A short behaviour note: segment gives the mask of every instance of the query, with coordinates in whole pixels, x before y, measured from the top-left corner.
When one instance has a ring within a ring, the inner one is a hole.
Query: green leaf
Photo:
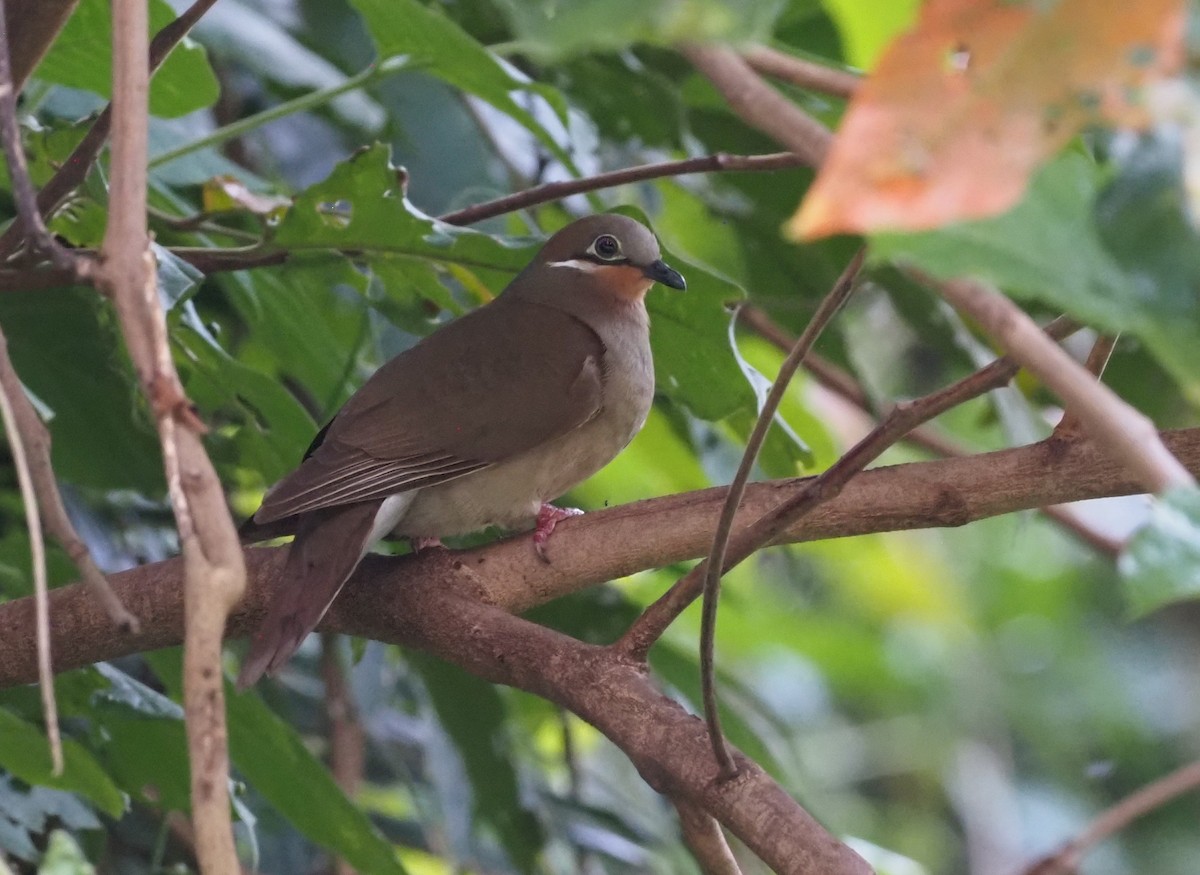
[[[1136,532],[1124,549],[1118,564],[1126,594],[1135,616],[1141,616],[1171,602],[1200,597],[1200,489],[1192,488],[1170,490],[1153,503],[1149,521]]]
[[[108,0],[82,0],[33,74],[37,78],[72,87],[92,91],[106,98],[111,97],[111,45],[112,19]],[[156,116],[177,117],[212,105],[218,97],[219,86],[203,48],[190,40],[185,39],[175,47],[151,80],[150,111]],[[151,0],[149,7],[150,29],[153,34],[175,19],[175,13],[165,0]]]
[[[558,158],[571,167],[570,157],[540,122],[511,96],[514,91],[526,91],[544,98],[565,121],[566,102],[553,88],[518,78],[483,46],[434,6],[426,6],[414,0],[351,0],[354,6],[364,18],[381,58],[403,55],[447,83],[485,101],[525,126]]]
[[[104,812],[115,818],[121,816],[126,807],[126,798],[89,752],[77,742],[68,738],[63,738],[64,772],[59,776],[53,775],[48,742],[41,729],[22,719],[6,708],[0,708],[0,766],[24,782],[78,793],[88,799]]]
[[[140,489],[153,494],[164,486],[157,439],[142,405],[138,388],[108,307],[91,289],[67,288],[29,293],[11,293],[0,296],[0,322],[7,336],[12,360],[26,387],[54,413],[48,424],[52,438],[52,459],[58,477],[79,485],[101,488]]]
[[[471,805],[473,818],[494,830],[517,872],[535,871],[535,862],[544,840],[540,824],[521,801],[512,745],[508,737],[507,714],[503,700],[492,685],[438,659],[419,653],[408,653],[405,657],[420,673],[439,720],[460,754],[471,785]]]
[[[831,17],[836,23],[841,36],[846,60],[860,69],[870,70],[887,44],[915,21],[920,0],[836,0],[823,0],[823,4]]]
[[[255,692],[240,694],[226,683],[226,699],[230,756],[239,773],[307,838],[339,855],[359,871],[390,875],[404,875],[405,870],[391,844],[379,832],[362,811],[351,802],[333,780],[327,768],[311,754],[295,731],[269,709]],[[148,658],[158,675],[177,699],[181,692],[181,651],[177,649],[150,654]]]
[[[228,68],[251,71],[289,96],[297,92],[319,91],[343,85],[349,77],[329,60],[332,47],[322,39],[312,49],[291,33],[289,28],[272,15],[276,10],[269,7],[227,0],[218,4],[202,17],[195,30],[197,35]],[[328,104],[331,114],[346,124],[374,134],[387,122],[387,112],[373,99],[360,90],[339,95]],[[333,7],[348,19],[343,7]],[[166,150],[153,148],[152,155]]]
[[[1161,222],[1178,204],[1163,206],[1141,196],[1128,204],[1138,219],[1130,230],[1113,222],[1107,236],[1117,242],[1124,261],[1144,266],[1148,257],[1135,252],[1138,242],[1162,235],[1157,245],[1170,249],[1172,261],[1159,267],[1169,272],[1168,281],[1145,273],[1139,278],[1130,274],[1104,243],[1092,211],[1103,176],[1091,160],[1077,152],[1068,152],[1046,166],[1035,178],[1025,199],[1008,214],[986,220],[956,224],[939,230],[910,234],[884,233],[872,237],[871,257],[874,262],[891,260],[912,263],[938,277],[971,276],[999,286],[1014,297],[1059,307],[1103,331],[1136,334],[1194,398],[1200,398],[1200,314],[1200,303],[1191,284],[1200,273],[1194,236],[1180,227],[1164,228]],[[1125,213],[1109,200],[1108,209],[1118,216]]]
[[[487,235],[441,223],[421,213],[404,198],[398,169],[390,163],[390,147],[377,143],[338,164],[328,178],[297,195],[275,232],[273,243],[292,251],[319,249],[367,250],[378,253],[413,256],[464,266],[518,272],[531,256],[528,240],[509,246]]]
[[[652,3],[641,0],[607,0],[603,3],[546,3],[535,0],[504,0],[499,5],[507,15],[522,51],[544,60],[551,60],[588,51],[617,52],[641,43],[673,47],[682,42],[707,42],[718,41],[734,43],[762,42],[769,40],[774,22],[786,4],[780,0],[658,0]]]

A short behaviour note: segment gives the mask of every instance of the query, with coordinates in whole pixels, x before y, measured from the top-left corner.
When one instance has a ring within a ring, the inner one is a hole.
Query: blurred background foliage
[[[757,389],[780,365],[781,351],[732,322],[732,308],[746,300],[797,333],[860,241],[844,238],[798,247],[780,234],[812,178],[809,170],[689,176],[595,192],[458,229],[429,219],[536,183],[676,157],[773,152],[669,46],[688,38],[767,43],[826,64],[866,67],[915,12],[916,2],[821,0],[447,0],[220,0],[153,79],[150,197],[176,364],[211,431],[207,444],[241,515],[297,460],[315,431],[377,365],[444,321],[493,295],[531,255],[538,239],[583,212],[627,206],[648,218],[690,286],[686,297],[651,292],[660,397],[645,430],[622,456],[569,497],[588,509],[728,482],[754,416]],[[717,646],[728,734],[837,834],[852,838],[884,873],[1008,873],[1073,836],[1102,808],[1198,754],[1197,613],[1179,604],[1134,620],[1111,557],[1029,512],[953,530],[901,533],[767,550],[728,577]],[[695,872],[669,808],[597,732],[533,696],[491,686],[423,655],[315,636],[279,677],[229,701],[239,841],[252,871],[333,872],[339,858],[362,873]],[[1195,261],[1181,190],[1183,146],[1165,131],[1142,136],[1091,134],[1046,169],[1015,216],[918,235],[880,236],[866,283],[817,348],[854,376],[877,407],[945,385],[992,355],[985,343],[932,296],[900,279],[888,259],[909,256],[935,269],[982,271],[1045,316],[1067,307],[1090,319],[1135,327],[1118,345],[1106,379],[1161,426],[1197,425]],[[158,652],[66,674],[56,684],[68,744],[65,776],[50,776],[34,688],[0,690],[0,847],[15,871],[142,873],[191,869],[178,652]],[[104,569],[117,570],[176,551],[155,439],[108,309],[90,290],[58,289],[0,295],[0,317],[19,373],[48,416],[69,508]],[[24,92],[21,111],[35,183],[44,183],[84,131],[108,94],[107,0],[84,0]],[[791,389],[761,466],[766,477],[822,470],[866,427],[867,415],[803,375]],[[1140,821],[1088,858],[1086,873],[1194,873],[1200,849],[1195,802],[1178,802]],[[1057,412],[1041,387],[1027,380],[947,414],[937,427],[968,450],[999,448],[1045,437]],[[534,611],[534,619],[590,641],[609,642],[682,571],[667,567],[563,599]],[[8,600],[28,593],[28,543],[11,464],[0,470],[0,593]],[[696,614],[688,612],[653,652],[652,665],[668,692],[694,707],[697,700]],[[347,797],[327,771],[337,678],[345,678],[361,738],[361,782]],[[51,226],[77,247],[100,243],[107,193],[103,161]],[[1146,500],[1123,498],[1081,508],[1089,526],[1120,540],[1146,518]],[[202,276],[186,259],[198,247],[249,259],[287,250],[287,263]],[[787,88],[809,112],[835,125],[842,101]],[[67,557],[51,553],[54,580],[74,579]],[[156,28],[175,14],[165,0],[150,2]],[[900,446],[884,462],[923,457]],[[1161,296],[1130,292],[1129,276]]]

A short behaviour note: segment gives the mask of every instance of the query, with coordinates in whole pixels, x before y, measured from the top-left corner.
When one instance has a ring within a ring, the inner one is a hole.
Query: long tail
[[[295,539],[290,546],[281,581],[270,602],[267,614],[253,639],[237,680],[237,687],[242,690],[252,685],[264,674],[276,671],[290,658],[307,634],[314,629],[369,547],[375,521],[382,502],[371,501],[327,509],[306,515],[299,521]]]

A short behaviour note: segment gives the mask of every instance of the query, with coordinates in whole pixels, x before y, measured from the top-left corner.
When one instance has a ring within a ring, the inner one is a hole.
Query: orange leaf
[[[1019,200],[1032,173],[1087,124],[1143,126],[1146,122],[1138,102],[1144,86],[1178,68],[1183,52],[1184,0],[1061,0],[1046,10],[1045,3],[1007,0],[928,0],[915,27],[894,41],[852,101],[830,153],[788,230],[798,238],[810,239],[834,233],[924,229],[1004,212]]]

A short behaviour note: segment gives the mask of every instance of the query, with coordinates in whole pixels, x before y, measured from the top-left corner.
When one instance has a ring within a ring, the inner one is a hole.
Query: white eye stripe
[[[547,263],[548,267],[563,267],[588,272],[593,272],[601,269],[607,266],[583,259],[571,259],[567,260]]]

